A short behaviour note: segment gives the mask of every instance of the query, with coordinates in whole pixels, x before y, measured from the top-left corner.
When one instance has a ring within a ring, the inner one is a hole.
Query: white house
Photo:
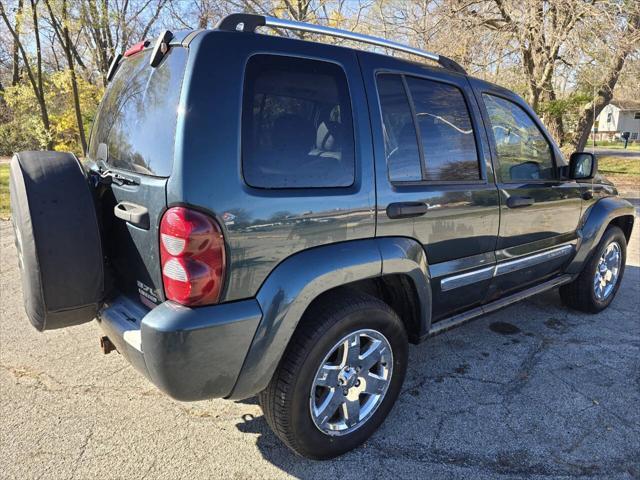
[[[614,99],[601,112],[596,121],[596,140],[610,140],[619,139],[624,132],[629,132],[629,139],[635,141],[640,140],[640,101],[628,100],[620,100]]]

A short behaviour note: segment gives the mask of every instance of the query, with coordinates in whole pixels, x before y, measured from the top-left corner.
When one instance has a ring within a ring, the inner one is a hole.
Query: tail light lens
[[[212,304],[218,301],[222,290],[226,264],[223,234],[218,224],[207,215],[184,207],[173,207],[166,211],[161,221],[160,230],[160,248],[163,283],[167,299],[189,306]]]

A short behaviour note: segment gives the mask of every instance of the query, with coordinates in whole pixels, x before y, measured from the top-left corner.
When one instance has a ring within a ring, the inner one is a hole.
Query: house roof
[[[640,101],[634,100],[625,100],[613,99],[610,103],[615,106],[621,110],[625,111],[630,110],[640,110]]]

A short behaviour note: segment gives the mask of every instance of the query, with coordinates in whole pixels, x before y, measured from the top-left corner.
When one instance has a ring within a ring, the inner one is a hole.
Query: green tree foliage
[[[46,148],[48,141],[52,140],[55,150],[70,151],[82,155],[73,103],[69,73],[68,69],[51,73],[45,76],[44,86],[51,124],[48,133],[43,127],[37,107],[37,102],[32,88],[27,82],[20,82],[13,86],[6,87],[3,93],[4,102],[0,102],[0,109],[4,110],[0,115],[0,155],[9,155],[14,151]],[[93,84],[82,78],[78,79],[85,134],[88,135],[103,90],[101,86]]]

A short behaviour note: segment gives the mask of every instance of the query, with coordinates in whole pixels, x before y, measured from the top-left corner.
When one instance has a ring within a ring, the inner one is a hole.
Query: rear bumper
[[[228,396],[234,387],[262,315],[258,302],[254,299],[206,307],[190,308],[167,301],[150,311],[137,302],[125,296],[119,296],[100,311],[98,321],[102,329],[123,356],[140,372],[165,393],[178,400],[189,401]]]

